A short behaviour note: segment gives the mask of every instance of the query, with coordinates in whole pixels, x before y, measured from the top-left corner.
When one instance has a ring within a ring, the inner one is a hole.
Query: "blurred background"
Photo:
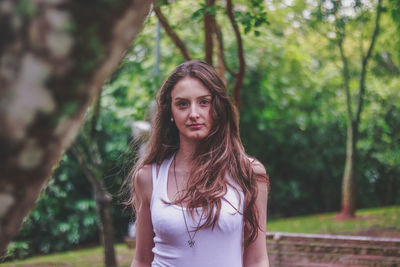
[[[101,241],[101,204],[109,209],[113,236],[116,242],[122,242],[128,234],[128,224],[134,222],[135,217],[131,209],[121,204],[127,194],[121,194],[121,187],[137,157],[140,141],[134,139],[133,128],[146,138],[146,127],[136,126],[138,122],[149,122],[156,93],[162,82],[177,65],[190,58],[206,60],[212,63],[223,76],[233,98],[240,108],[240,125],[242,141],[248,153],[258,159],[266,166],[271,185],[268,208],[268,222],[300,215],[343,212],[342,180],[345,175],[346,156],[349,152],[348,128],[352,129],[355,159],[351,166],[356,188],[349,190],[355,210],[400,205],[400,4],[398,0],[370,1],[287,0],[245,1],[238,0],[231,3],[235,21],[230,16],[229,1],[161,1],[145,22],[144,29],[135,40],[119,68],[104,84],[101,95],[87,112],[86,121],[72,147],[66,151],[54,170],[53,177],[41,194],[34,209],[26,219],[19,234],[10,245],[7,255],[8,260],[78,248],[97,246]]]

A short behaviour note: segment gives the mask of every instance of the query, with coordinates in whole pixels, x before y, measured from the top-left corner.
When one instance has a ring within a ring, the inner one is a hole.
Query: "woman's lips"
[[[199,130],[200,129],[205,125],[201,124],[192,124],[188,125],[189,128],[193,130]]]

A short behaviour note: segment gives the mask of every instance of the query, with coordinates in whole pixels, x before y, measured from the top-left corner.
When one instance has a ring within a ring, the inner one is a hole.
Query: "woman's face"
[[[212,97],[210,92],[198,79],[187,77],[182,79],[176,84],[171,92],[171,104],[172,116],[180,134],[180,140],[189,142],[194,141],[199,141],[207,136],[212,126],[211,109],[211,103]]]

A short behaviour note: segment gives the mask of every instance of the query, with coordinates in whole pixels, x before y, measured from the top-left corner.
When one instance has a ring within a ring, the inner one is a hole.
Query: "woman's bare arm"
[[[246,248],[245,247],[243,258],[244,267],[269,267],[269,263],[266,244],[266,224],[267,210],[268,190],[268,186],[267,181],[257,181],[258,193],[256,202],[259,218],[259,224],[261,228],[258,232],[257,238]],[[263,165],[256,160],[253,164],[253,170],[257,176],[266,176],[266,171]],[[245,230],[244,235],[245,241],[248,236],[248,231]]]
[[[141,168],[134,179],[135,192],[136,210],[136,229],[137,227],[136,236],[136,246],[135,255],[131,267],[150,267],[154,257],[152,250],[154,246],[153,238],[154,236],[153,228],[151,218],[150,208],[150,204],[152,192],[152,180],[151,165],[146,165]]]

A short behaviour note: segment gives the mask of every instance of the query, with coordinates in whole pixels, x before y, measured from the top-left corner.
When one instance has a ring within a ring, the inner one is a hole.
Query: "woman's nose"
[[[192,119],[197,119],[199,116],[198,107],[196,105],[192,105],[190,111],[189,117]]]

